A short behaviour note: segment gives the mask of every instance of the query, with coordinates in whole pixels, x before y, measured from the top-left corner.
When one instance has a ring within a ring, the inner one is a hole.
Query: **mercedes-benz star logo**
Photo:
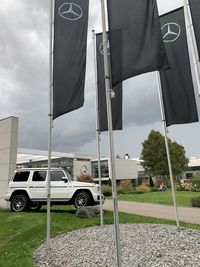
[[[104,55],[104,43],[102,42],[99,47],[99,50],[102,55]],[[109,42],[107,42],[107,52],[109,56],[110,54],[110,49]]]
[[[172,42],[176,41],[179,37],[181,33],[181,29],[179,25],[177,23],[171,22],[166,24],[165,24],[161,29],[163,37],[163,41],[166,42]]]
[[[67,3],[63,3],[59,8],[58,12],[61,17],[65,19],[73,21],[77,20],[81,18],[83,14],[83,11],[81,7],[73,3],[71,3],[65,2]]]

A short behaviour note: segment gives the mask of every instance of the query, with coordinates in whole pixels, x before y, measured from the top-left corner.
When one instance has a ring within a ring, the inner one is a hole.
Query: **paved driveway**
[[[118,207],[119,211],[126,212],[126,213],[135,214],[154,217],[159,218],[174,220],[176,220],[175,215],[175,211],[173,206],[154,204],[134,202],[122,201],[118,201]],[[182,221],[196,224],[200,224],[200,208],[184,207],[178,207],[179,220]],[[104,210],[113,210],[113,201],[111,200],[106,200],[103,206]]]

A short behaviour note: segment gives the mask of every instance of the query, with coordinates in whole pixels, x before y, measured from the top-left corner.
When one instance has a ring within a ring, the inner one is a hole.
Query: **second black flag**
[[[111,54],[111,61],[113,86],[124,80],[143,73],[169,68],[166,53],[162,38],[156,0],[107,0],[108,12],[109,35]]]
[[[103,47],[103,40],[102,35],[101,33],[96,35],[96,44],[97,66],[97,75],[98,95],[98,99],[99,121],[99,130],[102,131],[108,131],[107,115],[106,94],[104,74],[104,67],[103,52],[104,54]],[[122,128],[122,83],[119,83],[118,85],[113,88],[114,94],[115,92],[115,97],[111,99],[112,116],[113,130],[121,130]],[[109,52],[109,47],[108,49],[108,54]],[[110,55],[109,58],[110,59]],[[110,64],[110,60],[109,61]]]

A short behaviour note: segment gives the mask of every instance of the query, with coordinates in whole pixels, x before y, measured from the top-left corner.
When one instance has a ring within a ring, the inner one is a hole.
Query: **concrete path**
[[[175,210],[173,206],[154,204],[144,203],[138,202],[118,201],[118,207],[119,211],[124,212],[131,214],[135,214],[139,215],[148,216],[159,218],[174,220],[176,220],[175,215]],[[191,223],[196,224],[200,224],[200,208],[184,207],[178,207],[179,220],[182,221]],[[103,206],[104,210],[113,210],[113,201],[111,200],[107,200],[107,198]]]

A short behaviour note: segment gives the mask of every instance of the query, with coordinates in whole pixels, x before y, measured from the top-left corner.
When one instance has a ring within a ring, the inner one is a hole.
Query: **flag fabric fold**
[[[200,57],[200,18],[199,20],[200,16],[200,1],[198,0],[189,0],[190,7],[192,18],[194,30],[196,38],[197,45],[199,57]]]
[[[190,123],[198,121],[198,116],[195,97],[193,84],[190,65],[187,41],[183,7],[176,10],[166,14],[160,17],[161,23],[161,27],[163,38],[165,45],[170,66],[170,70],[160,71],[163,98],[166,121],[166,125],[169,126],[175,124],[179,124]]]
[[[87,36],[88,16],[89,0],[73,0],[73,2],[67,2],[64,0],[55,0],[54,25],[54,44],[53,67],[53,119],[54,119],[64,114],[79,108],[83,106],[84,100],[85,70],[86,72],[86,56]]]
[[[99,122],[99,129],[101,132],[104,131],[108,131],[107,116],[106,94],[104,74],[104,68],[103,47],[103,40],[102,33],[98,33],[100,34],[96,34],[96,45],[97,67],[97,78],[98,96],[98,100]],[[115,93],[115,97],[111,99],[112,120],[113,126],[113,130],[122,130],[122,83],[119,83],[118,85],[113,88],[113,90]],[[108,49],[109,57],[110,60],[110,54]],[[110,61],[109,59],[109,63],[110,65]]]
[[[107,0],[108,15],[109,35],[111,54],[111,62],[113,86],[124,80],[143,73],[169,68],[165,48],[163,42],[160,28],[160,24],[156,0]]]

